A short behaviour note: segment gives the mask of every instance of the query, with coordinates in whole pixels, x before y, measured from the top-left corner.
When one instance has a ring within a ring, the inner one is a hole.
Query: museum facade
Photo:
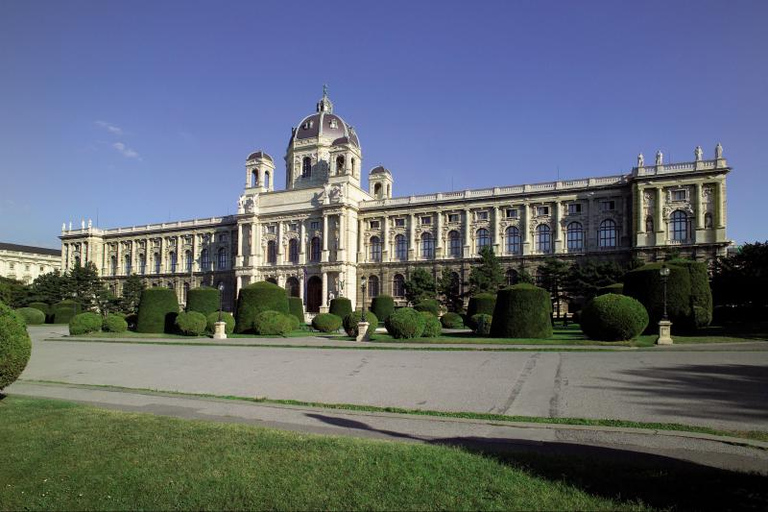
[[[636,165],[627,174],[443,193],[394,197],[394,175],[381,165],[367,172],[367,190],[362,187],[362,149],[355,129],[334,113],[332,102],[324,92],[314,111],[293,128],[285,158],[285,189],[275,190],[275,161],[261,149],[250,154],[245,161],[244,186],[236,215],[102,230],[82,221],[79,230],[63,224],[61,262],[65,269],[91,260],[114,292],[119,294],[124,280],[137,273],[150,286],[174,288],[183,304],[189,289],[203,284],[223,288],[225,308],[232,309],[239,288],[260,280],[271,280],[303,299],[307,312],[325,311],[330,298],[344,296],[361,304],[361,283],[367,283],[367,297],[385,293],[404,303],[404,283],[419,266],[439,277],[447,267],[459,283],[465,283],[482,247],[490,246],[501,261],[510,284],[522,268],[535,275],[537,267],[549,256],[573,261],[585,257],[623,261],[638,258],[647,261],[662,259],[671,250],[700,261],[710,261],[726,251],[726,178],[730,170],[718,143],[712,159],[704,159],[700,146],[695,149],[692,162],[665,164],[660,151],[649,166],[639,154]]]

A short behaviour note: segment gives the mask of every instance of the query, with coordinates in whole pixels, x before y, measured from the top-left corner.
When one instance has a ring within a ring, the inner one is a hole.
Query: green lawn
[[[763,508],[768,497],[768,479],[635,454],[597,452],[578,456],[564,456],[556,447],[552,455],[481,452],[476,448],[387,442],[299,434],[234,424],[222,424],[102,410],[65,402],[9,396],[0,402],[0,510],[66,510],[275,509],[350,510],[609,510]],[[463,444],[456,439],[444,442]]]

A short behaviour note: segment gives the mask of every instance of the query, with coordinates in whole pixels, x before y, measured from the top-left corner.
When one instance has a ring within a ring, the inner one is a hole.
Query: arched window
[[[688,240],[688,218],[685,212],[677,210],[670,216],[670,224],[671,240],[682,242]]]
[[[124,259],[125,263],[124,267],[126,275],[130,275],[132,271],[132,258],[130,253],[125,255]]]
[[[310,262],[319,262],[321,258],[321,241],[319,237],[312,237],[310,244]]]
[[[201,271],[208,271],[210,268],[210,259],[209,254],[207,249],[203,249],[201,252],[200,259],[200,263]]]
[[[110,274],[113,276],[117,275],[117,260],[115,256],[114,255],[110,257]]]
[[[457,258],[461,257],[462,252],[460,234],[457,230],[453,230],[448,233],[449,241],[449,253],[450,257]]]
[[[336,162],[336,171],[338,175],[342,175],[344,172],[344,164],[345,160],[343,155],[341,155],[337,157]]]
[[[312,168],[311,158],[306,156],[303,160],[302,167],[302,177],[306,178],[311,176]]]
[[[400,234],[395,237],[395,255],[397,260],[402,261],[407,260],[407,254],[408,246],[407,241],[405,235]]]
[[[484,247],[488,247],[490,244],[490,240],[489,231],[484,228],[480,228],[476,233],[476,242],[478,255]]]
[[[547,253],[551,252],[551,231],[549,226],[545,224],[541,224],[537,226],[536,231],[535,237],[536,251],[540,253]]]
[[[176,272],[177,264],[177,257],[176,252],[172,251],[169,253],[170,265],[170,270],[173,274],[174,273]]]
[[[506,280],[506,284],[509,286],[517,284],[519,281],[519,276],[518,272],[514,269],[508,269],[505,274]]]
[[[298,264],[299,260],[298,239],[291,239],[288,246],[289,258],[290,263],[294,264]]]
[[[267,263],[271,264],[275,264],[277,258],[276,245],[276,241],[270,240],[267,244]]]
[[[395,274],[393,278],[393,297],[403,297],[405,293],[404,286],[404,276],[400,274]]]
[[[380,239],[376,236],[370,238],[370,262],[380,262],[382,257],[382,248]]]
[[[606,219],[600,223],[598,231],[598,244],[600,248],[615,248],[617,245],[617,238],[618,236],[616,224],[612,219]]]
[[[155,274],[159,274],[161,271],[161,261],[160,254],[158,253],[154,253],[154,270]]]
[[[186,272],[192,273],[192,265],[193,263],[192,252],[188,250],[185,253],[185,266]]]
[[[225,248],[219,248],[217,255],[217,270],[224,270],[228,268],[227,261],[227,252]]]
[[[381,199],[382,187],[383,186],[379,183],[376,183],[374,186],[374,197],[377,199]]]
[[[351,168],[352,174],[354,177],[357,173],[356,170],[355,159],[353,158],[351,158]]]
[[[648,216],[646,219],[645,224],[645,229],[647,233],[653,233],[654,231],[654,221],[652,216]]]
[[[270,187],[270,173],[267,171],[265,171],[264,174],[264,187],[267,189],[271,188]]]
[[[371,298],[377,297],[379,294],[379,279],[376,275],[371,275],[368,279],[368,296]]]
[[[713,226],[713,217],[712,213],[707,212],[704,216],[704,227],[707,228],[712,228]]]
[[[259,186],[259,179],[258,174],[259,170],[255,168],[252,172],[251,177],[251,187],[255,187]]]
[[[572,222],[567,225],[566,231],[567,243],[567,248],[568,252],[576,252],[583,251],[584,247],[584,232],[582,224],[578,222]]]
[[[422,259],[434,259],[434,240],[431,233],[423,233],[421,237],[421,245]]]
[[[140,254],[139,257],[139,273],[143,275],[146,273],[146,255],[144,254]]]
[[[506,254],[519,254],[521,249],[521,239],[518,227],[511,226],[506,229],[505,235],[506,239]]]
[[[299,282],[297,278],[293,277],[289,277],[286,282],[286,289],[290,297],[299,297]]]

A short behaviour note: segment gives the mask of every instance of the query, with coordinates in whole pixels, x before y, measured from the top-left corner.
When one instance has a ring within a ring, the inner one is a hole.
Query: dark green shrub
[[[553,335],[551,319],[552,306],[549,291],[529,284],[518,284],[498,291],[490,334],[491,336],[501,338],[549,338]]]
[[[205,333],[207,326],[207,317],[198,311],[189,311],[187,312],[182,312],[177,315],[175,321],[175,326],[180,333],[189,336],[201,336]]]
[[[698,330],[711,325],[713,314],[713,300],[707,267],[705,263],[686,260],[675,260],[668,263],[688,269],[690,275],[691,291],[691,295],[690,299],[691,303],[692,323],[690,326],[691,330]]]
[[[332,313],[320,313],[313,318],[312,323],[312,327],[317,330],[326,333],[331,333],[336,332],[342,327],[342,318]]]
[[[648,324],[649,318],[646,309],[640,302],[633,298],[617,294],[604,294],[596,297],[587,303],[582,310],[580,327],[586,336],[593,340],[610,341],[624,341],[633,339],[642,333]]]
[[[289,314],[288,298],[284,289],[277,285],[266,281],[260,281],[247,286],[241,289],[237,303],[235,332],[241,333],[246,332],[257,332],[256,325],[256,318],[259,313],[266,311],[275,311],[284,314]]]
[[[68,324],[71,319],[77,314],[81,312],[81,308],[80,305],[70,300],[64,300],[53,306],[53,324]]]
[[[290,326],[291,332],[298,330],[300,328],[300,324],[298,319],[293,315],[289,313],[286,316],[290,322]]]
[[[616,294],[623,295],[623,283],[616,283],[602,287],[597,290],[596,296],[599,296],[607,294]]]
[[[91,312],[85,312],[74,316],[69,323],[69,331],[70,335],[79,335],[101,331],[103,318],[99,314]]]
[[[489,336],[491,332],[493,317],[483,313],[473,315],[472,319],[472,323],[475,327],[473,330],[476,335],[485,337]]]
[[[270,310],[266,310],[258,313],[253,321],[253,328],[257,334],[264,335],[277,335],[285,337],[291,332],[292,324],[291,320],[286,313]],[[283,290],[283,298],[285,294]]]
[[[299,325],[302,326],[306,324],[302,299],[299,297],[288,297],[289,305],[289,313],[295,317],[296,317],[299,322]]]
[[[46,316],[42,311],[36,308],[28,307],[24,307],[16,310],[16,312],[20,314],[24,321],[26,325],[37,325],[45,323]]]
[[[31,352],[31,341],[24,324],[23,320],[20,315],[0,301],[0,391],[16,380],[27,365]]]
[[[176,294],[173,290],[159,287],[143,289],[141,296],[139,306],[136,332],[145,333],[172,333],[175,329],[175,321],[179,308]]]
[[[466,325],[473,330],[475,329],[472,319],[476,314],[482,314],[493,315],[496,302],[496,296],[488,293],[482,293],[474,296],[469,299],[466,316]]]
[[[107,332],[119,333],[124,332],[128,330],[128,323],[122,315],[116,314],[109,314],[103,319],[102,326],[102,331]]]
[[[133,313],[126,315],[125,319],[128,325],[128,329],[131,331],[136,331],[137,327],[138,319],[138,314],[134,313]]]
[[[386,321],[385,324],[388,333],[397,339],[408,339],[417,338],[421,336],[424,330],[425,324],[425,318],[421,313],[411,308],[401,308],[392,313]]]
[[[442,333],[442,325],[440,321],[434,314],[429,311],[421,311],[420,313],[424,316],[425,320],[425,326],[423,331],[421,337],[425,337],[432,338],[440,336]]]
[[[359,334],[358,323],[362,321],[361,318],[362,316],[361,311],[355,311],[346,316],[343,321],[343,326],[346,333],[351,337],[355,337]],[[369,336],[373,334],[379,322],[379,320],[375,314],[370,311],[365,311],[365,319],[369,324]]]
[[[443,315],[440,319],[441,323],[444,328],[455,329],[460,329],[464,328],[464,323],[463,318],[458,313],[448,312]]]
[[[221,321],[225,322],[225,332],[228,336],[234,332],[235,324],[235,319],[233,315],[227,312],[221,312]],[[209,314],[206,319],[207,320],[206,331],[211,334],[215,333],[214,332],[214,324],[219,321],[219,312],[217,311]]]
[[[339,297],[331,300],[329,308],[329,313],[333,314],[337,316],[341,319],[345,318],[349,314],[353,311],[352,307],[351,302],[348,298],[343,297]]]
[[[220,306],[220,293],[218,288],[210,287],[200,287],[188,290],[186,309],[187,312],[195,311],[201,313],[206,317],[211,313],[218,310]]]
[[[431,313],[434,317],[439,317],[441,307],[439,301],[432,299],[424,299],[415,305],[414,308],[417,311],[422,312],[426,312]]]
[[[28,304],[28,308],[29,307],[37,309],[44,313],[46,319],[45,321],[49,323],[53,321],[52,310],[51,306],[46,303],[42,302],[32,302]]]
[[[393,297],[386,295],[379,295],[379,296],[372,298],[370,310],[380,322],[385,322],[388,317],[394,312],[395,307]]]

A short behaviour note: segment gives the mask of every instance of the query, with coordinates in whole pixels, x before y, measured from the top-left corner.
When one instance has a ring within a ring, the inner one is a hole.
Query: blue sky
[[[362,142],[365,170],[382,163],[394,172],[396,196],[548,180],[627,173],[641,150],[649,160],[661,148],[667,161],[692,161],[694,146],[701,145],[709,159],[718,140],[734,170],[728,179],[729,237],[739,242],[768,239],[759,206],[768,193],[765,164],[768,147],[768,1],[627,2],[510,2],[305,2],[103,2],[3,1],[0,7],[0,241],[55,247],[62,222],[93,218],[103,228],[231,214],[244,184],[244,158],[254,149],[263,149],[277,159],[279,186],[284,184],[283,156],[293,126],[312,110],[326,82],[337,113],[356,128]]]

